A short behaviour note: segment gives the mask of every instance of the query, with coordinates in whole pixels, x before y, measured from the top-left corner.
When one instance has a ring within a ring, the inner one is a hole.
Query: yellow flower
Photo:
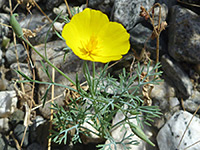
[[[107,62],[121,59],[123,55],[127,53],[130,48],[129,38],[130,36],[122,25],[116,22],[110,22],[107,16],[100,11],[87,8],[85,10],[73,16],[70,22],[64,26],[62,33],[63,38],[66,40],[66,44],[70,47],[75,54],[76,55],[82,59],[87,60],[98,62],[106,63]]]

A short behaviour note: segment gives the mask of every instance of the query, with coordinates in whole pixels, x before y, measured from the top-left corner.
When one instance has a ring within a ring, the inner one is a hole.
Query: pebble
[[[0,3],[0,10],[4,4],[5,4],[6,0],[1,0]]]
[[[40,145],[37,143],[34,143],[30,144],[27,148],[27,150],[44,150],[44,148]]]
[[[157,148],[155,147],[153,147],[145,142],[135,135],[125,140],[124,139],[124,143],[127,143],[126,147],[127,146],[130,147],[131,150],[157,150]],[[132,133],[133,135],[133,133],[129,125],[126,124],[125,126],[121,125],[116,126],[111,132],[112,138],[117,142],[121,141],[122,140],[125,133],[126,132],[127,132],[126,136],[130,135]],[[112,125],[113,125],[120,121],[124,119],[125,117],[122,112],[117,112],[116,116],[113,118]],[[143,130],[144,132],[147,136],[149,138],[153,137],[153,134],[152,129],[151,129],[147,126],[144,125],[144,129]],[[123,150],[123,144],[117,144],[116,149],[119,150]],[[133,143],[128,144],[129,142],[130,142],[134,140],[140,143],[138,145],[134,145]],[[137,120],[135,119],[131,119],[130,122],[137,125]],[[114,144],[111,144],[111,149],[115,150]],[[108,139],[105,143],[105,144],[109,144],[110,142]]]
[[[15,50],[15,46],[13,45],[14,46],[10,46],[6,52],[6,54],[5,54],[8,65],[12,65],[10,64],[17,62],[17,60]],[[16,44],[16,48],[18,57],[18,61],[20,62],[24,62],[26,60],[27,56],[26,51],[23,46],[22,44]]]
[[[42,116],[36,116],[35,120],[31,121],[34,123],[30,126],[30,139],[31,143],[36,141],[38,135],[37,130],[39,129],[37,129],[41,124],[41,126],[47,121],[45,120],[44,119]]]
[[[178,149],[181,150],[185,149],[192,144],[198,141],[199,138],[200,140],[200,133],[199,129],[200,123],[200,119],[196,117],[194,117],[186,132],[185,136],[184,136],[182,141],[180,145],[180,147],[178,147],[178,145],[189,122],[193,115],[186,111],[179,111],[175,113],[161,129],[158,133],[157,138],[157,140],[158,146],[160,150],[174,150]],[[188,149],[195,150],[199,150],[200,148],[200,144],[195,144],[190,148]]]
[[[45,2],[45,7],[47,10],[51,10],[55,7],[59,6],[63,1],[64,0],[49,0]]]
[[[184,101],[183,100],[184,107],[186,110],[192,113],[193,113],[198,109],[200,102],[200,98],[199,100],[200,96],[200,92],[199,92],[195,90],[196,91],[193,91],[192,95],[187,99]],[[200,113],[200,110],[198,110],[198,113]]]
[[[28,64],[24,63],[14,63],[10,65],[12,79],[13,78],[21,79],[20,78],[21,75],[17,73],[16,74],[16,70],[19,70],[20,67],[20,71],[27,76],[27,77],[32,78],[32,74],[29,68]],[[23,77],[22,79],[24,79]]]
[[[15,110],[17,106],[17,102],[18,100],[16,96],[16,92],[14,91],[1,91],[0,94],[0,117],[7,117],[11,115]]]
[[[1,134],[0,135],[0,150],[18,150],[16,148],[12,147],[9,145],[7,140],[5,140],[5,136]]]
[[[14,127],[18,124],[22,122],[23,122],[24,118],[24,112],[22,110],[18,109],[14,112],[14,113],[9,116],[9,122],[12,127]]]
[[[7,37],[9,32],[9,28],[6,26],[0,25],[0,46],[2,43],[3,37]],[[9,24],[10,16],[9,14],[1,13],[0,14],[0,23],[7,24]],[[1,0],[0,4],[2,1],[3,0]]]
[[[26,127],[22,124],[18,124],[14,129],[13,134],[14,134],[16,139],[17,139],[20,144],[21,142],[24,134],[25,128]],[[29,141],[29,126],[28,128],[25,135],[22,147],[27,147],[29,143],[28,139]]]
[[[9,131],[10,127],[9,126],[9,119],[7,118],[0,118],[0,133],[4,133]]]
[[[3,71],[0,71],[0,91],[2,91],[6,90],[8,83],[7,79],[5,79],[5,75]]]
[[[63,15],[66,14],[67,10],[66,4],[64,3],[59,6],[59,7],[55,7],[53,8],[53,11],[56,15],[59,15],[61,13],[61,15]],[[62,12],[62,13],[61,12]],[[54,24],[55,24],[55,23]]]
[[[37,45],[43,43],[47,40],[47,42],[51,40],[53,36],[52,27],[51,30],[50,27],[51,25],[44,15],[33,10],[32,14],[30,16],[30,14],[25,17],[24,18],[26,19],[21,19],[19,22],[22,28],[30,29],[29,30],[33,33],[31,34],[27,34],[30,35],[29,40],[32,45]],[[49,31],[48,35],[47,37],[47,33],[49,30],[50,29],[50,33]]]

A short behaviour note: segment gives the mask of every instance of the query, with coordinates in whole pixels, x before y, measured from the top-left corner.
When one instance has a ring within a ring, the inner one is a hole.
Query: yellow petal
[[[101,40],[101,42],[99,43],[103,48],[104,49],[103,51],[98,53],[98,55],[104,56],[115,55],[123,55],[127,53],[130,48],[130,43],[129,41],[130,35],[122,25],[118,23],[114,22],[110,22],[107,26],[104,26],[104,27],[101,31],[98,36]]]

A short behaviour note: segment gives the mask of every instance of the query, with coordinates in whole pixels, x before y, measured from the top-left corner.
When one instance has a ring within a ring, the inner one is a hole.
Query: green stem
[[[74,85],[76,85],[76,83],[71,79],[63,72],[55,66],[46,58],[39,52],[37,51],[31,43],[22,36],[21,39],[23,39],[36,53],[43,59],[52,67],[57,71],[69,81]]]
[[[93,77],[92,82],[93,86],[92,84],[93,92],[94,93],[95,93],[94,89],[95,91],[95,62],[92,62],[93,72],[93,76],[91,77]]]

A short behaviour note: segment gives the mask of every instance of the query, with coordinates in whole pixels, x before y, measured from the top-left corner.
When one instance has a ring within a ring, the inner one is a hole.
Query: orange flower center
[[[94,51],[95,50],[97,49],[98,42],[97,37],[93,36],[91,36],[89,41],[86,43],[82,43],[82,48],[80,48],[81,51],[84,55],[91,56],[91,55]]]

